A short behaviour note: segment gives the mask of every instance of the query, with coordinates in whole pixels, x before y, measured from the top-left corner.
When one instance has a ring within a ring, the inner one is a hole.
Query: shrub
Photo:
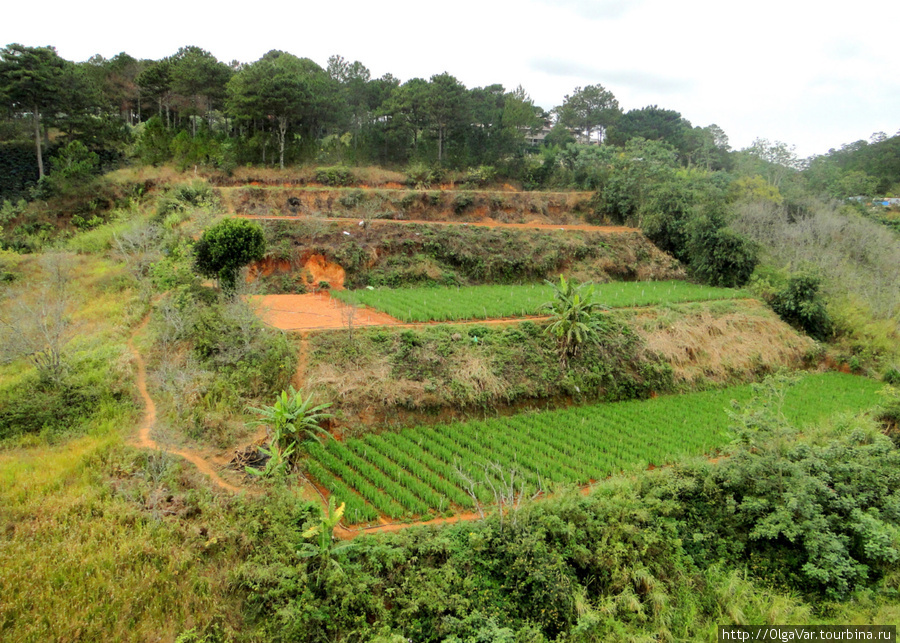
[[[466,186],[477,187],[482,187],[491,183],[495,180],[497,172],[494,167],[482,165],[476,168],[470,169],[464,176],[462,181]]]
[[[353,190],[341,195],[338,199],[338,203],[345,208],[351,209],[359,207],[362,203],[364,199],[364,194],[362,190]]]
[[[199,273],[210,278],[216,278],[224,291],[234,292],[238,271],[251,262],[261,260],[265,253],[266,244],[262,228],[257,223],[240,219],[226,219],[206,230],[195,245],[195,265]]]
[[[886,369],[884,373],[882,378],[884,382],[893,386],[900,386],[900,369],[893,366]]]
[[[455,214],[460,214],[470,207],[474,202],[474,194],[467,192],[461,192],[454,197],[453,206]]]
[[[687,255],[690,271],[701,280],[709,285],[725,287],[742,287],[748,282],[758,262],[758,246],[744,237],[724,227],[712,217],[703,217],[690,223],[687,245]]]
[[[812,337],[823,342],[830,339],[833,334],[833,324],[825,305],[825,301],[820,293],[821,279],[817,276],[807,273],[799,273],[789,277],[785,285],[771,296],[770,304],[775,312],[786,322],[805,331]]]
[[[428,187],[443,182],[446,178],[446,171],[439,166],[428,166],[422,163],[414,163],[409,166],[406,171],[406,184],[415,187]]]
[[[345,187],[353,184],[356,180],[353,174],[348,168],[341,166],[318,168],[315,175],[316,181],[324,185],[336,187]]]

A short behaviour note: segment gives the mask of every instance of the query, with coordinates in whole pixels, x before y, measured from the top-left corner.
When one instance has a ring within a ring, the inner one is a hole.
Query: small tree
[[[313,558],[319,560],[319,575],[317,579],[321,580],[321,573],[331,564],[343,574],[343,570],[336,559],[337,555],[355,547],[354,543],[342,543],[334,544],[334,529],[339,525],[345,510],[345,505],[343,501],[336,509],[335,496],[330,496],[327,510],[319,523],[304,531],[301,536],[307,539],[316,539],[317,543],[301,543],[297,553],[302,558]]]
[[[602,321],[598,313],[608,308],[598,302],[593,301],[593,285],[578,284],[573,280],[567,280],[561,274],[559,284],[548,282],[554,289],[554,299],[541,305],[539,310],[550,313],[551,322],[546,329],[547,333],[557,339],[561,364],[565,369],[570,358],[576,356],[579,348],[586,343],[599,343]]]
[[[240,269],[252,262],[260,260],[264,257],[266,245],[263,231],[259,224],[241,219],[226,219],[205,231],[195,245],[195,265],[198,272],[204,276],[217,279],[222,290],[230,293],[234,292]]]
[[[772,308],[781,319],[795,327],[802,329],[812,337],[820,341],[827,341],[832,337],[834,330],[833,324],[820,291],[821,279],[813,274],[802,272],[790,276],[784,286],[773,294],[770,301]]]
[[[77,327],[71,319],[73,297],[70,285],[72,277],[73,260],[70,255],[59,253],[45,255],[43,260],[45,275],[40,283],[37,297],[31,303],[21,296],[13,302],[0,301],[0,364],[24,357],[36,368],[43,381],[58,386],[62,384],[67,370],[66,354],[68,345],[77,333]]]
[[[320,424],[325,420],[333,416],[325,411],[332,403],[313,405],[311,395],[304,399],[301,391],[297,391],[292,386],[286,391],[282,391],[273,405],[260,408],[247,408],[260,417],[248,424],[251,426],[267,426],[270,431],[269,447],[260,449],[269,459],[266,469],[262,471],[246,469],[250,473],[268,478],[281,476],[290,469],[294,455],[302,442],[307,439],[318,440],[320,435],[331,436]]]
[[[742,287],[748,282],[759,261],[757,244],[737,233],[727,228],[721,220],[715,216],[701,216],[687,224],[688,235],[686,253],[690,271],[699,279],[712,286],[729,287]]]

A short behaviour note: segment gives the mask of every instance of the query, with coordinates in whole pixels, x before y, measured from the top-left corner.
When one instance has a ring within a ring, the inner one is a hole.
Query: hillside
[[[709,640],[720,623],[895,622],[897,451],[869,414],[883,385],[874,379],[824,372],[831,365],[864,369],[786,322],[754,291],[697,283],[697,275],[635,228],[603,226],[589,193],[526,193],[505,185],[461,189],[450,183],[421,189],[392,186],[394,175],[377,173],[348,187],[315,185],[315,172],[187,179],[162,170],[149,179],[124,172],[107,178],[112,209],[80,229],[72,215],[55,219],[52,229],[25,228],[47,213],[17,213],[10,233],[34,252],[1,254],[4,360],[0,367],[0,566],[0,639],[259,641],[272,640],[430,640]],[[200,275],[198,257],[215,245],[210,230],[249,231],[264,249],[229,287],[226,268]],[[795,501],[793,493],[814,507],[788,530],[778,509]],[[841,488],[842,503],[822,491],[825,479]],[[847,599],[868,592],[865,605]],[[763,535],[753,525],[777,525]]]

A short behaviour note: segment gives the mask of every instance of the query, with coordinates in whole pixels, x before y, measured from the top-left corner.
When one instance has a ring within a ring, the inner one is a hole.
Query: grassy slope
[[[770,310],[751,300],[670,305],[648,311],[623,311],[608,313],[611,324],[609,336],[600,347],[586,347],[567,373],[561,368],[555,346],[538,324],[527,322],[517,325],[436,325],[418,329],[354,329],[352,342],[345,331],[311,334],[309,363],[304,380],[323,399],[334,400],[343,423],[354,426],[400,421],[405,411],[433,413],[437,418],[452,417],[460,408],[477,413],[494,413],[521,404],[540,406],[566,398],[581,401],[628,399],[673,390],[690,390],[715,384],[743,382],[783,368],[796,369],[815,356],[815,345],[779,320]]]
[[[72,317],[81,323],[82,336],[71,343],[85,384],[99,386],[110,393],[91,415],[65,428],[0,443],[0,639],[16,641],[75,640],[170,640],[193,628],[215,640],[273,640],[265,629],[284,635],[297,613],[275,611],[291,592],[265,594],[283,574],[293,591],[315,587],[316,569],[296,559],[297,544],[309,510],[289,492],[272,491],[259,499],[227,500],[210,493],[204,478],[172,458],[137,452],[122,443],[136,425],[138,413],[131,397],[132,371],[125,344],[130,329],[146,311],[131,279],[118,263],[103,258],[118,224],[80,236],[72,247],[80,251],[75,291],[81,295]],[[415,628],[424,613],[437,613],[435,623],[451,623],[438,613],[450,606],[434,602],[432,588],[440,575],[449,579],[463,560],[486,569],[500,565],[514,571],[518,555],[510,548],[507,563],[501,563],[491,546],[498,528],[495,521],[436,533],[424,530],[369,541],[360,557],[402,582],[402,594],[382,581],[367,588],[368,577],[354,573],[338,578],[332,596],[336,611],[313,608],[318,597],[307,595],[302,613],[322,615],[326,627],[333,613],[363,626],[370,613],[353,611],[360,597],[372,596],[381,610],[394,609],[395,621]],[[699,622],[689,632],[710,631],[715,623],[742,620],[755,623],[806,622],[812,609],[792,596],[742,580],[739,573],[686,578],[683,596],[705,587],[703,608],[676,602],[662,612]],[[547,605],[546,595],[511,594],[485,575],[484,594],[463,583],[461,596],[450,598],[463,617],[475,600],[489,610],[518,600],[529,607]],[[833,622],[897,622],[897,610],[866,594],[854,603],[828,606]],[[646,617],[632,595],[602,606],[570,593],[555,595],[568,602],[581,601],[579,612],[588,619],[596,609],[618,611],[631,627]],[[0,367],[0,391],[26,385],[17,397],[42,404],[41,391],[32,386],[27,365],[20,361]],[[690,359],[699,372],[718,363],[713,376],[727,379],[756,365],[765,371],[768,358],[730,365],[718,355]],[[36,291],[27,288],[40,273],[35,257],[4,259],[2,268],[18,275],[25,297],[35,301]],[[554,516],[521,521],[521,537],[533,542],[536,525],[563,524],[574,515],[563,503]],[[723,315],[691,307],[703,332],[721,332]],[[691,325],[676,308],[658,316],[671,322],[687,334]],[[124,182],[160,181],[160,172],[128,172]],[[662,321],[630,321],[643,334]],[[797,342],[788,361],[798,359],[809,347]],[[655,564],[656,541],[639,563]],[[636,532],[610,533],[611,542],[624,542]],[[484,370],[468,381],[483,388]],[[313,628],[297,632],[298,638],[326,630]],[[621,515],[613,512],[605,524],[615,527]],[[657,634],[656,621],[650,619],[646,636]],[[264,551],[283,551],[274,563]],[[446,561],[450,567],[438,571],[433,562]]]
[[[139,413],[132,399],[132,372],[126,339],[144,310],[131,277],[122,264],[93,255],[68,256],[71,328],[75,333],[66,350],[72,367],[67,386],[87,387],[99,395],[100,404],[84,410],[63,426],[50,426],[38,435],[21,436],[3,441],[0,464],[0,639],[22,641],[69,640],[169,640],[192,624],[208,625],[214,612],[238,619],[233,600],[225,590],[223,570],[211,565],[206,552],[215,550],[199,532],[200,524],[181,521],[190,511],[201,513],[218,502],[170,457],[142,455],[122,446],[122,439],[134,431]],[[34,254],[18,261],[16,281],[6,290],[8,310],[41,309],[36,286],[47,272],[42,257]],[[53,395],[33,383],[31,365],[18,361],[0,367],[0,391],[17,394],[18,403],[45,406]],[[169,498],[165,492],[181,474],[190,488]],[[72,249],[89,248],[100,232],[81,237]],[[27,399],[17,387],[23,382],[30,382]]]

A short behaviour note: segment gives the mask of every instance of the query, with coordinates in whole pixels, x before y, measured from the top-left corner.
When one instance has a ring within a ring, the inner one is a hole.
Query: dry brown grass
[[[762,373],[776,371],[783,368],[794,369],[801,368],[809,355],[814,354],[815,342],[807,337],[801,336],[756,300],[723,304],[692,305],[681,309],[675,308],[668,311],[643,314],[637,317],[637,330],[647,343],[648,349],[657,353],[672,366],[677,381],[688,384],[698,384],[702,382],[721,383],[750,379]]]
[[[456,382],[461,390],[459,397],[469,399],[462,399],[462,403],[471,403],[478,399],[485,399],[486,395],[489,399],[501,399],[510,390],[510,383],[498,375],[497,369],[489,356],[468,352],[455,355],[448,370],[454,382]]]
[[[313,385],[314,389],[326,392],[328,398],[340,403],[342,407],[358,413],[366,409],[399,407],[412,408],[421,408],[438,403],[438,397],[428,393],[426,382],[395,378],[389,359],[386,355],[369,355],[368,359],[357,361],[353,367],[348,368],[346,363],[318,362],[308,372],[306,385]]]
[[[559,225],[577,225],[586,223],[580,211],[585,201],[585,193],[502,193],[480,190],[458,192],[433,190],[429,191],[406,189],[392,181],[368,184],[364,187],[379,189],[310,187],[279,183],[273,179],[241,183],[237,179],[218,189],[223,205],[228,212],[241,215],[270,216],[310,215],[323,211],[327,216],[373,218],[384,218],[466,222],[497,221],[508,223],[537,223]],[[466,207],[456,207],[460,193],[472,200]],[[292,180],[302,182],[296,175]]]

